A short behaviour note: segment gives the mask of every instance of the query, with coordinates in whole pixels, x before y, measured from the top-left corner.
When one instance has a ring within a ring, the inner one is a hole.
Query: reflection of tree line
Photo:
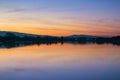
[[[93,38],[89,38],[83,37],[75,38],[61,37],[53,37],[49,36],[43,37],[36,36],[38,37],[25,37],[21,38],[23,37],[13,36],[7,36],[5,37],[0,37],[0,48],[8,48],[17,47],[31,45],[37,44],[39,45],[44,44],[48,45],[61,43],[62,44],[66,43],[77,44],[88,44],[92,43],[97,44],[111,44],[120,46],[120,36],[116,37],[106,38],[101,37]]]

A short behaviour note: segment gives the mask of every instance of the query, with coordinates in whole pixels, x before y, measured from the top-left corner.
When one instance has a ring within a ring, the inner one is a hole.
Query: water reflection
[[[41,46],[34,45],[30,46],[21,47],[17,48],[5,49],[0,48],[0,80],[119,80],[120,78],[119,73],[120,75],[120,68],[119,70],[120,64],[120,47],[115,46],[107,44],[101,45],[93,44],[79,45],[63,44],[65,45],[57,44],[53,44],[50,46],[45,45],[41,44]]]
[[[33,41],[29,42],[31,41],[27,42],[23,41],[19,41],[17,42],[1,42],[0,44],[0,48],[11,48],[22,47],[26,46],[39,45],[45,44],[46,45],[60,44],[62,45],[68,43],[66,44],[80,45],[94,44],[96,44],[103,45],[108,43],[100,43],[94,42],[96,43],[84,41],[79,42],[75,41],[71,42],[73,41],[69,42],[31,42]],[[120,46],[120,44],[117,44],[111,43],[112,45]],[[109,44],[110,44],[110,43],[109,43]]]

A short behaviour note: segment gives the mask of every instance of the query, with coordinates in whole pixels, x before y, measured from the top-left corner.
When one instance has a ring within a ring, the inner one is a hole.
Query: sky
[[[36,34],[47,35],[51,35],[60,36],[78,34],[92,35],[107,36],[113,36],[120,35],[120,0],[0,0],[0,31],[12,31],[19,32]]]

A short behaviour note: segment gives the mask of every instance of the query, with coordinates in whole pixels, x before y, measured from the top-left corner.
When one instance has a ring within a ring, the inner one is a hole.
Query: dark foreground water
[[[35,45],[21,47],[9,48],[8,49],[3,46],[0,49],[0,80],[120,80],[120,46],[116,46],[104,44],[105,45],[91,44],[81,45],[63,44],[65,45],[58,44],[55,44],[51,45],[39,45],[41,46]]]

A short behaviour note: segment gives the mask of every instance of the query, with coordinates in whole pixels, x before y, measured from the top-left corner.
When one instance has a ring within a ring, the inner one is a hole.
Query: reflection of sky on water
[[[66,44],[62,46],[59,44],[57,45],[53,44],[55,45],[48,46],[44,45],[38,46],[30,46],[18,48],[8,49],[0,49],[0,80],[119,80],[120,78],[119,76],[120,72],[119,68],[120,66],[120,53],[119,55],[120,50],[119,47],[110,45],[97,45],[93,44],[87,45],[74,45]]]

